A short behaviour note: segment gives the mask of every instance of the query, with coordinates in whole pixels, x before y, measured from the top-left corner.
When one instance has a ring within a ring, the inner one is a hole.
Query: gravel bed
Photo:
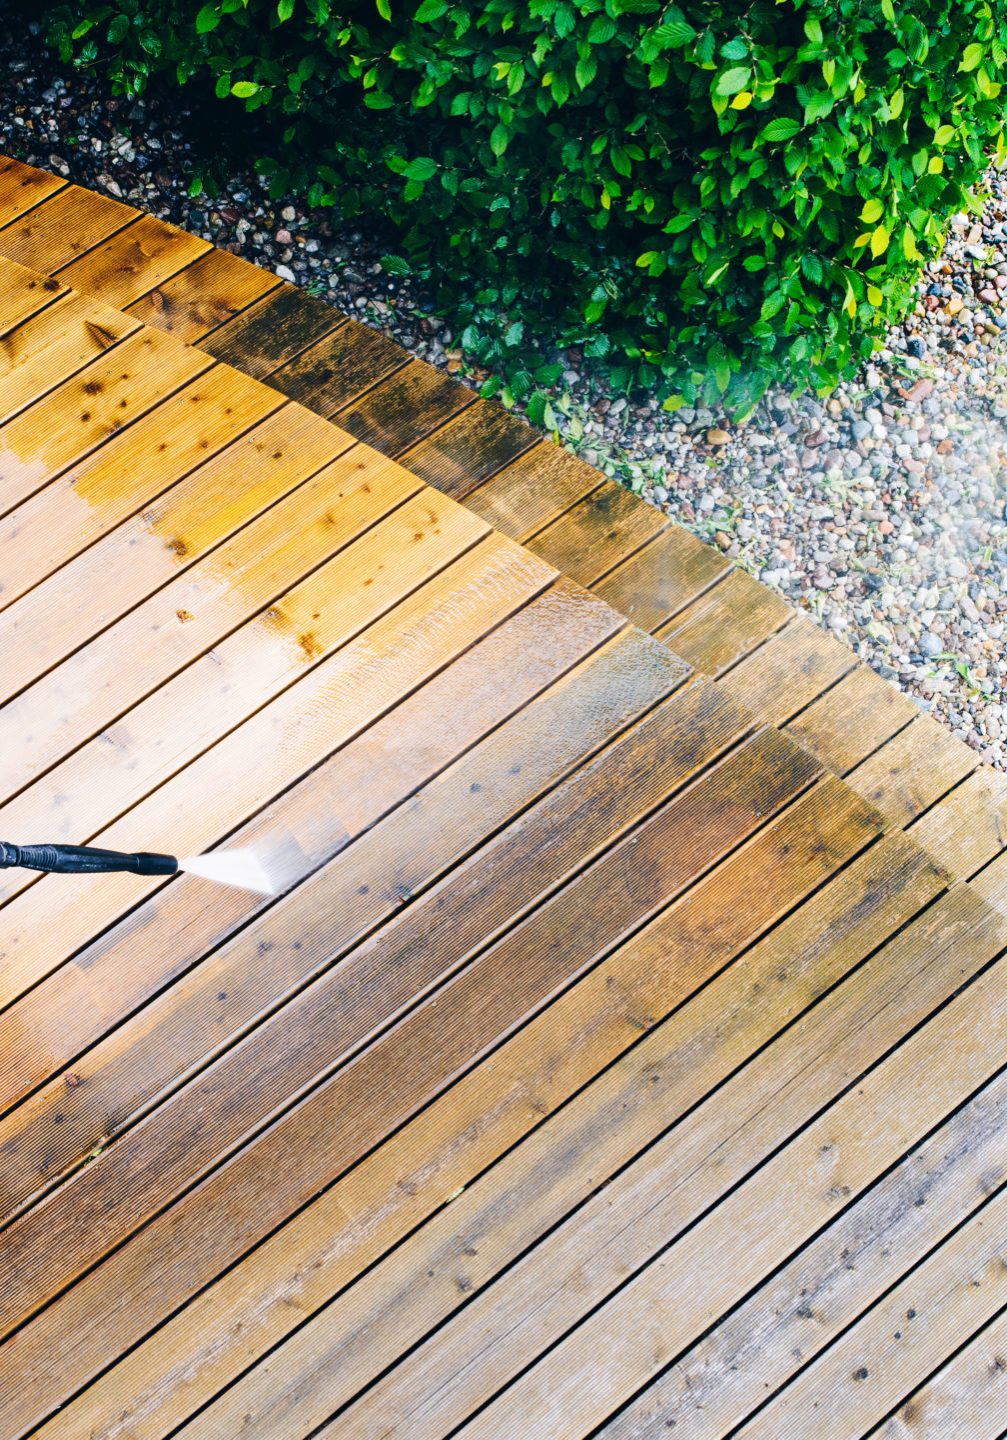
[[[915,312],[856,377],[824,401],[772,392],[743,427],[703,409],[666,414],[653,402],[637,404],[599,392],[573,352],[564,356],[563,393],[555,406],[564,440],[586,458],[652,500],[831,630],[993,764],[1007,770],[1007,481],[1004,476],[1007,428],[1007,181],[992,171],[983,217],[956,217],[942,258],[928,265]],[[270,201],[253,171],[236,163],[218,199],[189,194],[197,124],[182,98],[128,102],[107,96],[97,72],[79,75],[62,67],[13,9],[0,7],[0,39],[8,64],[0,89],[0,150],[141,207],[298,283],[385,331],[415,354],[475,384],[484,376],[466,369],[447,323],[408,277],[389,277],[378,260],[388,245],[375,233],[340,226],[330,212],[309,213],[295,200]]]

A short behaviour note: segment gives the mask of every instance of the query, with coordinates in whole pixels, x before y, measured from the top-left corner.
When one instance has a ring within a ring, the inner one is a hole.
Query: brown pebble
[[[715,427],[708,430],[706,434],[707,443],[712,446],[721,446],[729,442],[730,436],[723,428]]]
[[[953,448],[953,442],[950,438],[946,438],[938,443],[936,447],[937,453],[944,455],[952,452]]]
[[[933,379],[924,377],[916,381],[909,389],[906,393],[908,398],[914,400],[922,400],[931,394],[935,387],[935,383]]]

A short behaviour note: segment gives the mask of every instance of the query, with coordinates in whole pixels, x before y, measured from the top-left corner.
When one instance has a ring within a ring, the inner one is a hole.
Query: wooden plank
[[[35,313],[45,309],[66,293],[66,287],[53,279],[40,276],[35,272],[0,258],[0,340]]]
[[[178,855],[197,854],[211,848],[254,813],[516,609],[541,588],[541,569],[504,542],[490,538],[454,563],[435,586],[421,588],[322,665],[316,665],[289,688],[102,832],[100,844],[123,850],[147,848]],[[2,911],[3,949],[10,986],[35,983],[132,908],[150,889],[134,877],[106,875],[98,885],[89,876],[61,876],[55,887],[44,880],[9,902]],[[451,602],[450,618],[443,609],[447,596]]]
[[[460,500],[536,443],[538,436],[525,422],[491,402],[479,400],[434,433],[402,453],[402,462],[434,487]]]
[[[300,407],[280,404],[278,409],[208,459],[141,510],[112,529],[0,613],[0,649],[5,657],[0,699],[7,700],[87,642],[161,586],[188,570],[194,563],[351,446],[351,438]],[[235,488],[235,475],[241,475],[241,487]],[[192,411],[182,408],[183,420]]]
[[[145,330],[128,338],[106,355],[98,357],[86,370],[63,382],[43,398],[0,427],[0,510],[6,514],[99,446],[102,442],[155,406],[159,401],[209,367],[208,358],[160,337],[156,331]]]
[[[223,658],[220,646],[235,630],[277,603],[308,575],[425,487],[401,466],[359,446],[328,465],[235,536],[149,598],[0,709],[0,792],[9,797],[22,789],[215,646],[218,663]],[[425,512],[414,507],[407,522],[415,529]],[[402,532],[384,539],[405,542]]]
[[[74,185],[66,185],[19,219],[0,230],[0,254],[48,276],[137,219],[137,211],[110,198]]]
[[[145,324],[164,330],[185,343],[197,344],[208,334],[282,284],[278,276],[245,261],[229,252],[213,248],[128,307],[126,312]]]
[[[80,291],[94,295],[111,305],[123,309],[169,278],[211,248],[208,242],[148,215],[143,215],[135,222],[59,270],[58,275],[62,282]]]
[[[457,900],[451,879],[419,907],[416,920],[408,915],[394,925],[394,944],[351,949],[381,913],[396,909],[395,876],[403,871],[403,837],[394,824],[379,827],[355,848],[275,905],[271,911],[151,1004],[92,1054],[75,1063],[75,1075],[87,1074],[87,1093],[80,1108],[66,1106],[64,1080],[52,1087],[63,1120],[53,1136],[52,1093],[14,1114],[3,1129],[14,1162],[3,1178],[7,1204],[20,1204],[37,1188],[41,1161],[46,1161],[46,1177],[74,1164],[97,1144],[125,1131],[148,1100],[162,1099],[196,1063],[210,1058],[220,1045],[221,993],[228,997],[227,1024],[234,1034],[265,1022],[286,1029],[291,1016],[269,1021],[272,1011],[292,999],[294,1017],[303,1009],[304,1045],[337,1045],[332,1058],[344,1058],[442,977],[437,966],[456,951],[462,956],[483,931],[472,917],[476,908],[504,923],[514,909],[529,904],[579,858],[575,849],[549,853],[547,840],[539,840],[539,867],[522,868],[516,880],[498,865],[502,888],[483,899],[476,881],[489,867],[481,854],[465,867],[467,907]],[[456,935],[446,944],[430,933],[440,914],[465,919],[466,944]],[[459,820],[470,830],[480,804],[469,794],[472,816],[459,809]],[[506,832],[499,845],[514,866],[514,841]],[[430,942],[421,959],[416,957],[417,935],[426,933]],[[318,1031],[308,1012],[315,1012],[330,1036],[326,1042]],[[529,826],[518,829],[520,844],[530,848]],[[295,996],[309,981],[312,987],[301,1000]],[[415,874],[428,862],[411,860]]]
[[[920,714],[915,704],[895,686],[861,664],[788,723],[787,731],[834,773],[844,775],[880,747]]]
[[[912,826],[911,833],[916,842],[933,854],[956,876],[970,877],[1002,851],[1007,843],[1007,776],[984,765],[980,767],[934,806]]]
[[[55,432],[41,442],[51,463],[73,468],[58,484],[45,484],[49,464],[34,459],[22,467],[20,490],[37,480],[43,482],[34,496],[16,507],[0,523],[0,546],[4,554],[4,586],[0,602],[9,604],[157,496],[279,406],[280,396],[228,370],[213,369],[154,405],[133,424],[109,435],[109,426],[118,422],[105,416],[128,415],[148,400],[157,400],[142,352],[137,364],[144,381],[135,386],[120,378],[133,372],[121,366],[108,377],[99,407],[77,422],[84,438],[75,444],[73,420],[60,424],[59,392],[27,410],[10,425],[25,448],[40,441],[29,421],[51,415]],[[95,365],[110,365],[130,340]],[[96,449],[78,454],[89,440],[99,442]],[[135,338],[139,341],[157,333],[146,330]],[[71,390],[87,382],[71,382]]]
[[[506,1201],[470,1200],[465,1192],[402,1252],[369,1274],[367,1284],[342,1297],[339,1306],[326,1312],[197,1422],[197,1435],[225,1434],[239,1408],[257,1433],[304,1433],[380,1372],[403,1344],[420,1339],[427,1329],[480,1284],[481,1257],[499,1245],[494,1230],[512,1231],[516,1219]],[[554,1089],[554,1070],[588,1074],[629,1044],[638,1032],[655,1024],[668,1005],[662,991],[683,993],[684,977],[672,964],[633,974],[614,955],[584,985],[592,991],[593,1011],[580,1000],[578,1027],[585,1026],[580,1045],[560,1047],[571,1038],[565,1022],[545,1044],[545,1053],[525,1071],[511,1069],[520,1095],[535,1097],[532,1108],[544,1115],[555,1109],[572,1074],[565,1074],[559,1094]],[[822,839],[822,818],[832,795],[817,791],[775,822],[752,843],[749,862],[757,874],[773,875],[762,867],[792,841],[800,849],[803,865],[813,852],[807,835],[810,812],[818,807],[812,830]],[[352,1433],[365,1433],[377,1416],[405,1418],[409,1406],[401,1387],[369,1410],[369,1421],[351,1421]],[[695,915],[698,890],[676,906],[688,931],[690,909]],[[728,892],[722,884],[715,891],[704,882],[708,905],[716,893],[722,912]],[[811,867],[799,878],[793,873],[783,885],[813,886]],[[833,814],[832,845],[849,821],[849,812],[842,819]],[[768,904],[750,922],[748,934],[773,913]],[[516,1226],[525,1233],[539,1222],[525,1211]],[[567,1013],[577,991],[569,992],[554,1008]],[[342,1259],[339,1274],[322,1283],[327,1287],[348,1276]],[[740,939],[742,928],[735,924],[726,945]],[[496,1204],[497,1222],[488,1224],[489,1206]],[[520,1238],[510,1233],[503,1242],[507,1250]],[[834,850],[831,861],[818,868],[819,877],[837,860]],[[322,1286],[310,1281],[308,1288],[317,1299]],[[787,904],[778,887],[772,904]],[[330,1358],[340,1355],[336,1381]],[[531,1143],[540,1162],[544,1151],[533,1139]],[[590,1053],[603,1035],[602,1053]],[[499,1250],[490,1263],[495,1267],[503,1257]],[[716,963],[708,946],[706,965]],[[269,1321],[274,1334],[278,1320]]]
[[[784,600],[741,570],[733,570],[658,631],[657,636],[703,673],[718,675],[765,641],[792,617],[794,611]]]
[[[597,593],[634,623],[649,631],[655,631],[694,600],[730,569],[730,563],[716,550],[704,544],[680,526],[672,525],[610,574],[597,587]]]
[[[967,1338],[984,1328],[1007,1304],[1007,1258],[1004,1245],[1004,1227],[1007,1220],[1007,1193],[1001,1188],[988,1203],[843,1334],[826,1354],[819,1356],[738,1433],[746,1440],[791,1435],[797,1440],[812,1434],[834,1440],[873,1429]]]
[[[615,1410],[828,1220],[841,1200],[857,1196],[1007,1059],[1007,1026],[991,1021],[1005,1012],[1002,976],[997,967],[975,976],[1007,940],[1005,924],[961,886],[842,985],[836,1004],[819,1006],[738,1075],[741,1111],[722,1089],[713,1108],[716,1148],[693,1149],[689,1134],[708,1106],[696,1111],[581,1207],[575,1222],[562,1226],[428,1343],[429,1364],[410,1356],[411,1399],[402,1416],[414,1434],[442,1433],[447,1416],[463,1419],[485,1398],[514,1381],[462,1431],[469,1438],[524,1433],[587,1435],[597,1424],[600,1395]],[[609,1299],[535,1363],[535,1355],[607,1295]],[[883,1061],[892,1043],[942,1005],[935,1017]],[[340,1437],[368,1433],[354,1426],[352,1409],[338,1418]],[[756,1080],[767,1072],[778,1106],[769,1108]],[[741,1138],[742,1112],[759,1138],[752,1153]],[[758,1158],[762,1163],[750,1183],[724,1192]],[[773,1150],[806,1119],[810,1124],[774,1155]],[[478,1330],[479,1364],[465,1364]],[[846,1092],[816,1120],[810,1118],[841,1089]],[[524,1213],[525,1195],[510,1192],[515,1212]],[[829,1040],[820,1034],[808,1050],[803,1045],[824,1023]],[[992,1017],[977,1034],[976,1012]],[[527,1284],[535,1284],[535,1305],[528,1307]],[[627,1140],[625,1119],[618,1128],[620,1147]],[[592,1151],[593,1175],[599,1175],[600,1156]],[[882,967],[880,990],[867,996]],[[787,1056],[803,1051],[796,1071]],[[892,1097],[913,1097],[900,1108]]]
[[[343,1178],[316,1202],[126,1359],[43,1432],[51,1440],[127,1417],[138,1440],[165,1434],[320,1303],[347,1283],[526,1133],[639,1033],[640,1019],[656,1001],[643,992],[625,999],[601,969],[550,1007]],[[171,1259],[151,1226],[84,1281],[0,1352],[0,1360],[41,1396],[19,1413],[31,1417],[55,1398],[45,1382],[55,1363],[68,1392],[157,1321],[163,1304],[197,1290],[206,1271],[205,1243],[212,1201],[210,1187],[173,1217]],[[868,948],[928,897],[922,870],[900,885],[897,873],[915,851],[902,837],[891,837],[885,864],[879,848],[864,859],[880,863],[860,876],[860,906],[849,906],[847,892],[831,916],[832,926],[860,928]],[[241,1180],[238,1160],[212,1193],[231,1197],[251,1181],[257,1190],[252,1209],[282,1216],[293,1200],[264,1183],[265,1169],[249,1166]],[[768,846],[766,878],[784,912],[815,873],[802,864],[797,883]],[[299,1167],[312,1160],[310,1149],[293,1143],[289,1129],[271,1142]],[[709,887],[742,944],[745,929],[726,889]],[[333,1136],[318,1097],[303,1120],[328,1143]],[[562,1017],[572,1013],[580,999],[579,1021],[594,1043],[580,1045]],[[768,1018],[768,1008],[759,999],[758,972],[753,972],[749,1016]],[[116,1289],[115,1315],[97,1303],[99,1278]],[[651,968],[650,980],[660,988],[678,972],[672,966]],[[86,1314],[89,1358],[71,1337]],[[813,949],[823,930],[821,906],[818,927],[810,930]],[[252,1239],[245,1230],[234,1242],[248,1246]],[[752,895],[765,893],[755,874]],[[303,1176],[300,1189],[309,1194],[310,1176]],[[350,1112],[335,1111],[343,1128]],[[333,1157],[327,1168],[334,1174],[341,1163]]]
[[[668,520],[659,510],[643,503],[628,489],[604,480],[595,490],[534,536],[528,543],[531,550],[580,583],[590,587],[648,540],[667,526]]]
[[[1007,1077],[1001,1074],[843,1213],[819,1237],[659,1377],[657,1381],[599,1432],[599,1440],[638,1440],[662,1431],[678,1429],[698,1440],[719,1440],[840,1334],[932,1249],[936,1236],[949,1234],[1001,1187],[1007,1164],[1004,1123],[1007,1118]],[[863,1357],[869,1368],[887,1368],[893,1336]],[[894,1326],[900,1345],[914,1326]],[[967,1427],[934,1433],[969,1435],[976,1433]],[[859,1424],[850,1433],[862,1434]]]
[[[990,905],[1007,914],[1007,855],[1001,854],[971,881],[971,885]]]
[[[908,825],[974,770],[979,765],[979,757],[930,717],[921,715],[889,741],[877,752],[851,771],[846,778],[849,785],[898,825]]]
[[[322,878],[331,898],[339,888],[349,897],[339,933],[356,942],[399,909],[401,884],[420,892],[495,828],[538,799],[680,680],[682,674],[627,633],[584,662],[581,652],[610,636],[615,613],[587,603],[577,623],[567,623],[571,599],[562,581],[499,628],[285,796],[281,796],[237,838],[274,857],[285,892],[355,841],[358,848]],[[67,1108],[65,1075],[58,1074],[8,1121],[26,1137],[41,1126],[53,1141],[52,1113],[63,1114],[59,1138],[71,1163],[78,1158],[68,1137],[73,1130],[85,1155],[97,1141],[82,1139],[87,1126],[105,1134],[113,1114],[125,1117],[121,1072],[127,1050],[116,1027],[123,1015],[150,1001],[270,903],[240,891],[217,894],[198,881],[184,880],[164,892],[0,1017],[0,1034],[23,1035],[29,1027],[39,1042],[29,1057],[0,1050],[3,1094],[22,1095],[70,1062],[87,1087]],[[542,656],[529,668],[514,666],[509,686],[485,687],[478,666],[513,654],[532,632],[543,634]],[[465,716],[437,744],[402,726],[438,714],[437,705],[469,695]],[[47,1146],[37,1171],[23,1181],[30,1189],[56,1178],[55,1158]],[[338,818],[327,824],[318,817],[318,797],[338,799]],[[397,754],[397,764],[379,763],[376,747],[400,736],[384,753]],[[14,1175],[5,1173],[4,1205],[14,1204]],[[447,765],[436,786],[400,803]],[[7,1153],[20,1173],[25,1150],[19,1144]],[[150,1068],[138,1077],[150,1094],[158,1093]],[[371,882],[363,893],[353,879],[370,866]],[[577,665],[564,684],[555,684],[557,668]],[[526,757],[515,779],[514,753]],[[555,725],[570,726],[557,741]],[[276,835],[286,837],[277,855]]]
[[[315,341],[347,322],[347,317],[332,307],[290,285],[283,284],[229,322],[202,339],[200,348],[254,378],[264,379]]]
[[[599,473],[562,446],[547,440],[541,440],[466,496],[466,505],[502,532],[523,543],[595,489],[598,485]]]
[[[457,414],[476,399],[475,392],[423,361],[410,358],[404,365],[337,412],[339,423],[357,438],[373,445],[385,454],[397,456]],[[503,533],[510,534],[506,527],[497,526]]]
[[[0,423],[5,422],[26,406],[44,395],[64,377],[72,375],[139,328],[129,318],[89,297],[68,293],[46,308],[3,333],[0,340]]]
[[[69,1192],[57,1192],[41,1211],[30,1211],[6,1230],[3,1267],[10,1261],[12,1282],[21,1289],[18,1294],[4,1282],[3,1291],[7,1306],[5,1314],[11,1319],[23,1308],[26,1295],[36,1299],[60,1284],[56,1272],[69,1266],[75,1271],[83,1260],[82,1245],[95,1256],[107,1245],[111,1227],[122,1235],[130,1224],[129,1213],[137,1220],[142,1212],[149,1214],[173,1183],[177,1183],[179,1171],[167,1159],[169,1152],[158,1142],[158,1179],[151,1184],[152,1176],[131,1199],[111,1172],[120,1171],[124,1182],[131,1172],[137,1180],[144,1165],[139,1156],[152,1141],[157,1141],[157,1127],[167,1122],[168,1109],[149,1118],[102,1156],[101,1165],[93,1164],[79,1174]],[[238,1089],[244,1096],[234,1108],[238,1093],[217,1088],[222,1075],[217,1074],[209,1088],[210,1072],[205,1072],[171,1106],[175,1118],[170,1123],[177,1129],[181,1113],[176,1109],[179,1103],[202,1117],[195,1132],[186,1126],[188,1138],[181,1151],[176,1151],[181,1168],[195,1178],[200,1165],[200,1156],[209,1144],[215,1156],[222,1145],[227,1148],[227,1133],[237,1137],[241,1126],[247,1123],[254,1109],[269,1101],[261,1086],[288,1085],[292,1080],[296,1091],[297,1073],[318,1075],[317,1054],[311,1054],[317,1045],[340,1047],[340,1037],[326,1020],[315,1030],[305,1032],[305,1045],[283,1046],[284,1059],[277,1073],[268,1026],[237,1049],[230,1051],[216,1065],[240,1066],[245,1079]],[[526,994],[535,992],[540,982],[530,975],[508,972],[497,974],[496,994],[492,1006],[483,1003],[470,1018],[477,1028],[460,1027],[443,1038],[440,1048],[427,1046],[419,1057],[421,1069],[432,1067],[432,1074],[441,1074],[440,1086],[458,1063],[444,1049],[464,1055],[480,1045],[478,1033],[493,1034],[500,1018],[489,1011],[511,1010],[523,1001],[515,992],[514,980],[520,975],[522,991]],[[91,1210],[92,1200],[104,1217],[94,1214],[94,1225],[84,1225],[85,1240],[77,1239],[75,1256],[52,1245],[58,1227],[55,1208],[62,1193],[71,1196],[76,1235],[81,1236],[80,1223],[85,1210]],[[365,1121],[365,1129],[384,1124],[402,1102],[389,1094],[368,1108],[366,1118],[360,1106],[354,1112]],[[718,824],[714,818],[713,830],[697,844],[691,856],[679,858],[677,872],[683,876],[712,840]],[[208,1124],[212,1094],[227,1101],[227,1116],[221,1115],[223,1131],[215,1124]],[[30,1236],[43,1217],[50,1242],[45,1255],[36,1250]],[[109,1187],[119,1195],[114,1217],[99,1197],[108,1194]],[[286,1029],[299,1010],[307,1017],[310,1011],[295,1001],[295,1011],[285,1011],[282,1023]],[[543,958],[546,970],[566,964],[562,952]],[[732,762],[725,762],[711,788],[726,784]],[[695,787],[682,798],[685,810],[694,805]],[[252,1055],[257,1054],[266,1067],[258,1081],[254,1079],[258,1066]],[[408,1087],[409,1109],[418,1104],[421,1096]],[[466,983],[466,991],[476,1000],[478,993],[470,978]],[[339,1073],[344,1076],[352,1075],[358,1067],[352,1065]],[[752,748],[765,752],[769,741],[764,740]],[[761,798],[766,798],[773,786],[768,781]],[[734,824],[741,822],[739,809],[734,810]],[[429,1021],[430,1006],[423,1006],[423,1013]],[[475,973],[471,969],[464,973],[470,977]],[[681,809],[673,803],[668,810]],[[374,1047],[364,1054],[374,1055]],[[457,1003],[457,993],[451,998]]]
[[[1007,1317],[1000,1316],[974,1338],[941,1369],[903,1403],[895,1415],[871,1432],[870,1440],[939,1440],[943,1437],[966,1436],[971,1440],[1002,1440],[1007,1406],[1004,1388],[1007,1371],[1004,1356],[1007,1345]]]
[[[398,369],[405,363],[406,355],[400,346],[379,332],[351,320],[309,346],[296,357],[270,374],[269,382],[291,398],[308,404],[318,413],[326,417],[332,416],[385,376]]]
[[[67,181],[7,156],[0,156],[0,226],[7,225],[37,204],[66,186]]]
[[[303,580],[290,586],[265,612],[254,617],[119,718],[116,723],[0,807],[0,824],[20,844],[42,829],[55,840],[92,835],[293,682],[311,666],[344,645],[486,535],[482,523],[424,489]],[[10,899],[33,882],[27,872],[9,872],[0,879],[0,900]],[[539,562],[524,565],[524,573],[537,575],[541,587],[552,574]]]
[[[810,622],[798,617],[736,666],[720,682],[737,698],[768,723],[783,725],[856,666],[856,658],[852,652]]]

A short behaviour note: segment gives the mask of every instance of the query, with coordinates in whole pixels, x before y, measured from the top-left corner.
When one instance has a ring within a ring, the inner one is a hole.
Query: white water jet
[[[266,895],[274,895],[276,887],[256,853],[248,848],[228,851],[214,852],[179,860],[179,869],[212,881]]]

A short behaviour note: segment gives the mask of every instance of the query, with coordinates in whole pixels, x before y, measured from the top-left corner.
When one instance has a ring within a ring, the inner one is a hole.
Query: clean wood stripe
[[[70,473],[56,485],[48,484],[0,522],[0,547],[4,555],[4,588],[0,601],[11,604],[128,517],[135,513],[278,407],[276,394],[218,366],[164,399],[132,426],[105,439],[98,448],[70,465]]]
[[[198,352],[186,350],[148,329],[131,336],[4,425],[0,426],[0,509],[5,515],[48,485],[68,467],[83,460],[109,438],[159,404],[169,394],[208,369],[212,362]]]
[[[44,396],[66,378],[72,376],[140,328],[116,311],[88,297],[68,292],[46,308],[5,332],[0,342],[0,423],[5,423],[21,410]]]
[[[0,694],[5,701],[89,641],[160,588],[188,571],[192,565],[351,447],[351,438],[301,408],[280,403],[277,409],[170,486],[141,510],[99,536],[93,543],[0,613],[0,647],[5,657]],[[242,486],[236,490],[235,474],[241,474]]]
[[[67,181],[30,166],[10,157],[0,156],[0,226],[7,225],[51,195],[66,187]]]
[[[108,304],[123,309],[169,278],[211,248],[209,243],[147,215],[141,215],[136,221],[56,272],[62,282],[78,290],[98,296]]]
[[[110,198],[75,185],[66,185],[20,218],[0,229],[0,254],[46,275],[51,274],[137,220],[138,212]]]
[[[0,343],[5,343],[7,335],[31,316],[51,305],[67,292],[67,288],[55,280],[42,276],[31,270],[0,258]]]

